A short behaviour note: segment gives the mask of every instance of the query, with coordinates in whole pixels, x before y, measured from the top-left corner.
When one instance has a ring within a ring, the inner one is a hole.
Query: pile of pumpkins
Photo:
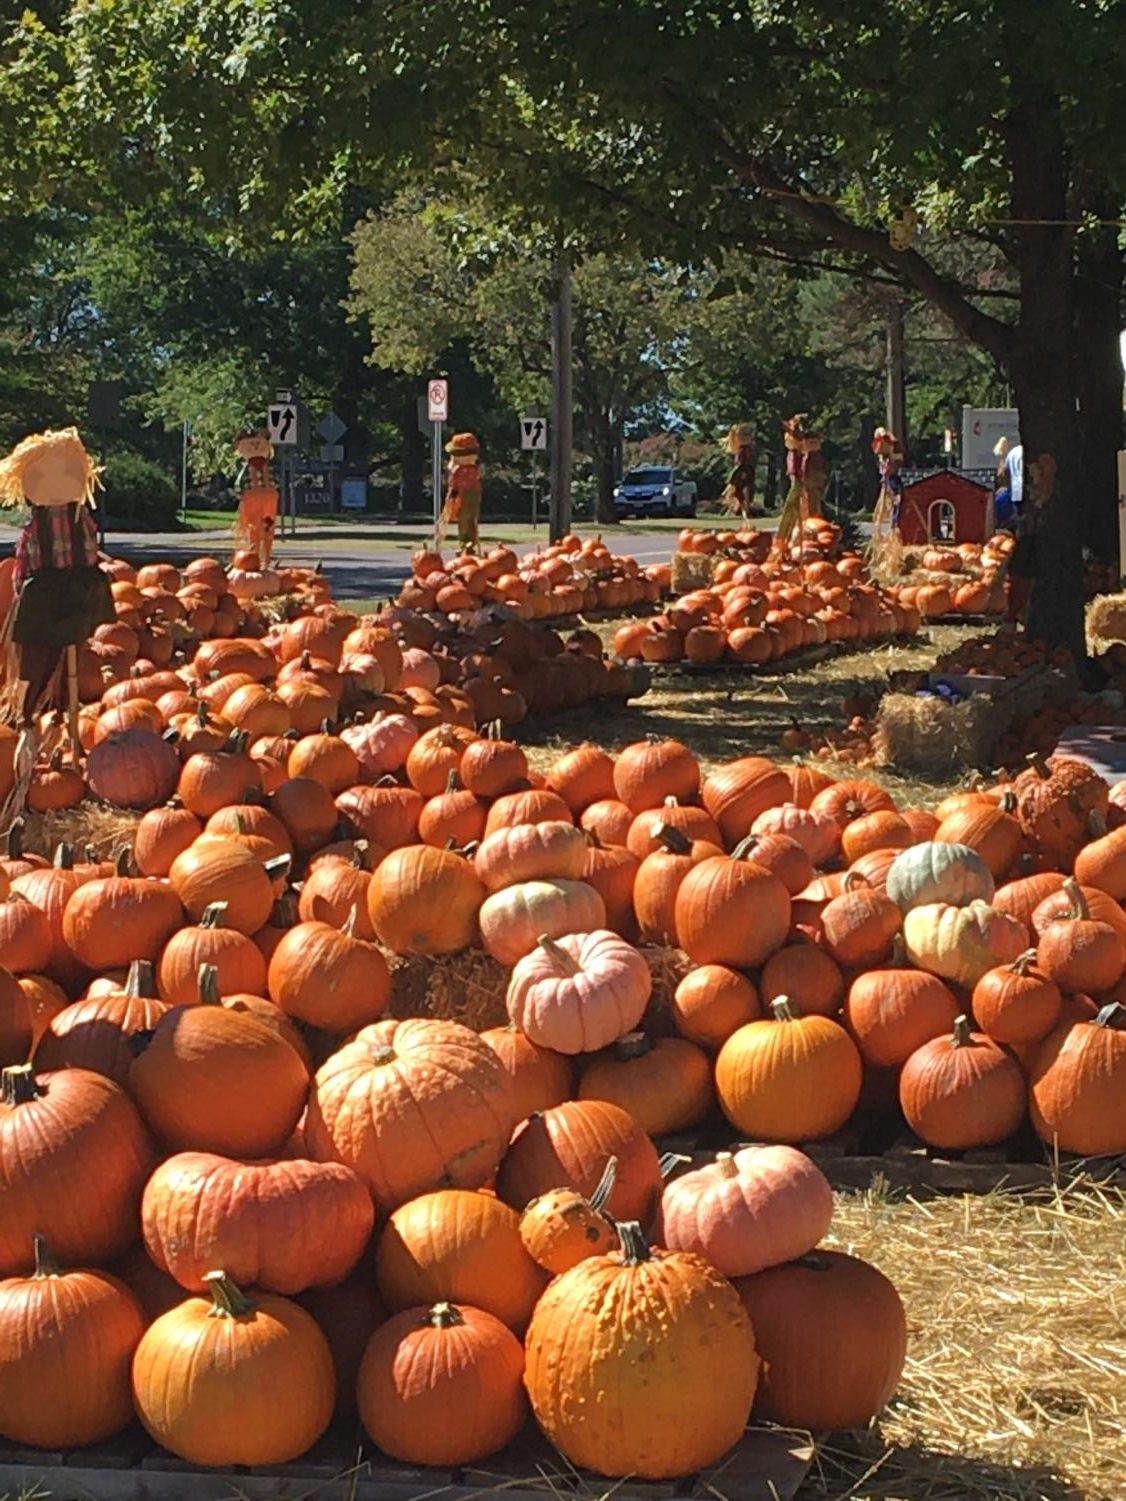
[[[28,790],[28,808],[37,813],[74,807],[89,793],[115,806],[145,810],[172,797],[192,756],[225,749],[251,758],[258,768],[241,779],[237,789],[274,790],[285,777],[293,741],[326,725],[354,721],[353,738],[420,732],[443,722],[471,729],[488,724],[514,725],[532,712],[555,713],[603,698],[624,700],[646,691],[647,675],[608,660],[595,632],[580,629],[565,640],[556,631],[500,612],[442,624],[400,606],[362,617],[332,603],[325,579],[309,570],[285,579],[290,593],[288,619],[268,619],[254,598],[231,595],[239,580],[215,559],[197,559],[181,575],[167,565],[150,565],[135,571],[120,560],[111,565],[117,620],[99,627],[79,658],[79,735],[85,763],[70,758],[67,726],[59,714],[46,715],[41,724],[41,753]],[[0,802],[12,788],[14,736],[0,729]],[[385,723],[382,732],[363,728],[376,720]]]
[[[469,614],[488,604],[505,606],[523,620],[551,620],[583,613],[602,612],[617,614],[652,606],[669,592],[671,568],[667,563],[642,567],[633,556],[614,554],[600,537],[584,539],[569,534],[522,559],[510,549],[501,545],[483,554],[461,553],[446,562],[436,549],[422,549],[412,557],[412,574],[399,593],[398,604],[412,610],[456,616]]]
[[[897,592],[902,602],[915,605],[925,617],[953,615],[1002,615],[1006,606],[1006,586],[1002,570],[1016,544],[1012,533],[1000,532],[983,544],[969,542],[956,545],[931,544],[914,559],[914,568],[907,572],[907,582],[898,587]],[[929,574],[925,580],[918,576],[920,572]]]
[[[625,623],[615,632],[612,650],[621,661],[708,664],[731,662],[760,666],[806,648],[830,643],[873,642],[917,634],[920,626],[920,609],[868,581],[864,560],[856,553],[844,553],[834,561],[823,557],[792,561],[775,554],[760,562],[723,558],[715,564],[711,586],[684,593],[652,619]]]
[[[707,769],[677,740],[569,748],[541,775],[504,735],[391,715],[339,735],[315,729],[287,742],[280,781],[239,743],[196,751],[180,766],[178,799],[148,812],[114,867],[60,850],[53,863],[13,847],[0,866],[0,1435],[54,1449],[98,1441],[137,1416],[158,1444],[197,1466],[280,1464],[307,1450],[334,1417],[360,1422],[381,1451],[414,1464],[467,1465],[506,1445],[530,1414],[569,1462],[610,1477],[687,1475],[720,1459],[752,1417],[812,1430],[865,1424],[896,1389],[904,1357],[904,1315],[894,1289],[877,1270],[829,1248],[832,1193],[800,1145],[830,1135],[857,1112],[898,1108],[923,1142],[952,1151],[1001,1142],[1028,1119],[1049,1149],[1094,1156],[1126,1151],[1126,799],[1078,760],[1037,761],[1007,786],[962,791],[930,811],[899,807],[878,784],[751,756]],[[508,1024],[478,1033],[454,1021],[388,1018],[391,957],[409,954],[436,964],[478,945],[503,967]],[[765,1144],[683,1168],[661,1158],[653,1139],[691,1128],[717,1107],[739,1138]],[[655,996],[648,947],[682,951],[684,975],[671,995]]]

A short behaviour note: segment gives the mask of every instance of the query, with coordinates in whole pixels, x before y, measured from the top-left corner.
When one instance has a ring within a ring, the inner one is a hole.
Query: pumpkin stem
[[[59,844],[56,848],[53,860],[54,869],[69,870],[74,868],[74,848],[69,844],[64,842]]]
[[[909,967],[904,938],[901,931],[895,934],[892,940],[892,948],[890,960],[886,967],[900,969]]]
[[[644,1032],[637,1031],[623,1035],[615,1045],[615,1055],[619,1060],[626,1061],[643,1056],[652,1050],[653,1044],[651,1040]]]
[[[11,1066],[0,1071],[0,1097],[5,1105],[12,1106],[28,1103],[38,1097],[42,1092],[36,1080],[31,1063]]]
[[[1071,876],[1064,880],[1063,890],[1066,894],[1069,902],[1069,915],[1071,919],[1078,921],[1086,921],[1090,919],[1090,910],[1086,899],[1079,885]]]
[[[225,1271],[212,1271],[204,1274],[204,1280],[207,1284],[212,1300],[212,1306],[209,1312],[209,1317],[226,1318],[246,1317],[255,1312],[256,1304],[243,1291]]]
[[[770,1002],[771,1010],[776,1020],[782,1022],[792,1022],[800,1019],[800,1014],[789,997],[785,996],[780,996]]]
[[[263,868],[272,881],[284,876],[288,871],[292,862],[292,857],[287,854],[280,854],[263,862]]]
[[[692,1158],[688,1155],[671,1151],[662,1153],[659,1158],[659,1168],[662,1182],[668,1181],[678,1168],[691,1162]]]
[[[1032,948],[1025,951],[1014,960],[1009,967],[1010,971],[1023,978],[1036,962],[1038,955],[1036,948]]]
[[[227,901],[218,901],[207,905],[202,913],[199,926],[206,929],[218,929],[223,927],[228,905]]]
[[[45,1237],[40,1232],[34,1232],[32,1237],[34,1250],[35,1265],[34,1276],[39,1279],[60,1275],[60,1269],[52,1253]]]
[[[197,974],[197,982],[199,993],[200,1005],[220,1005],[219,976],[218,966],[212,964],[202,963],[199,967]]]
[[[464,1320],[460,1310],[448,1301],[444,1301],[435,1304],[427,1312],[423,1321],[425,1325],[435,1328],[448,1328],[462,1325]]]
[[[861,871],[849,870],[845,874],[842,884],[845,892],[851,892],[862,886],[867,887],[871,884]]]
[[[957,1016],[954,1023],[952,1037],[953,1045],[957,1048],[971,1046],[972,1042],[969,1018],[965,1014]]]
[[[1126,1009],[1120,1002],[1112,1001],[1101,1008],[1094,1019],[1094,1024],[1103,1027],[1117,1027],[1122,1019],[1126,1017]]]
[[[813,1251],[794,1259],[790,1264],[805,1269],[817,1272],[828,1271],[833,1263],[823,1254]]]
[[[599,1181],[588,1200],[591,1207],[597,1212],[603,1211],[613,1193],[617,1177],[618,1160],[616,1156],[611,1156],[607,1161],[605,1168]]]
[[[742,860],[752,858],[754,850],[757,846],[760,835],[748,834],[733,849],[730,856],[731,860]]]
[[[451,769],[448,773],[445,790],[447,794],[452,793],[458,789],[459,783],[459,778],[457,769]]]
[[[691,842],[682,830],[664,821],[658,820],[651,825],[650,834],[668,852],[680,855],[690,854],[691,850]]]
[[[114,860],[115,875],[120,878],[129,878],[132,874],[132,850],[130,845],[123,845],[118,851]]]
[[[356,904],[352,904],[347,917],[341,929],[342,934],[349,938],[355,938],[355,930],[358,917],[358,909]]]
[[[15,818],[10,826],[6,836],[6,843],[7,859],[16,860],[22,858],[24,851],[24,838],[26,827],[23,818]]]
[[[596,830],[588,829],[583,831],[589,847],[600,851],[606,848]]]
[[[397,1056],[393,1047],[385,1043],[380,1043],[372,1049],[372,1062],[377,1065],[384,1065],[394,1061]]]
[[[1051,770],[1043,756],[1038,752],[1031,752],[1026,758],[1030,766],[1042,780],[1050,780],[1052,774]]]
[[[367,870],[366,858],[369,847],[368,841],[364,839],[356,839],[353,844],[350,863],[354,869]]]
[[[152,963],[148,960],[133,960],[129,967],[124,989],[124,993],[131,998],[156,998],[156,990]]]
[[[724,1177],[733,1178],[738,1176],[738,1169],[735,1162],[733,1152],[718,1152],[715,1160]]]
[[[580,967],[564,949],[549,935],[543,934],[537,940],[538,946],[551,957],[557,969],[561,970],[563,974],[569,977],[577,975],[580,971]]]
[[[998,801],[998,805],[1004,813],[1011,815],[1015,813],[1017,806],[1017,798],[1015,793],[1012,789],[1007,787]]]
[[[651,1252],[642,1227],[637,1221],[624,1221],[617,1225],[622,1257],[622,1265],[633,1266],[651,1260]]]

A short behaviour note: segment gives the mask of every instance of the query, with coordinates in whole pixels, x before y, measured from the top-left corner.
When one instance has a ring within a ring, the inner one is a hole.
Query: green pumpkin
[[[886,890],[889,896],[905,913],[919,906],[939,903],[961,907],[973,901],[991,902],[995,888],[993,876],[982,857],[967,845],[930,840],[910,847],[898,854],[888,870]]]

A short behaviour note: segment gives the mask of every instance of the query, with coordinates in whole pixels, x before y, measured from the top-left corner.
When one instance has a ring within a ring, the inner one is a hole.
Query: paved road
[[[427,528],[407,526],[399,527],[383,522],[339,526],[308,522],[301,525],[297,537],[281,540],[274,551],[277,560],[308,567],[322,563],[337,599],[368,599],[395,594],[410,573],[410,555],[430,535]],[[171,560],[178,562],[205,555],[227,556],[232,545],[230,534],[227,530],[161,533],[111,532],[106,548],[137,561]],[[611,547],[637,557],[644,565],[669,560],[676,538],[675,530],[651,531],[624,527],[609,539]],[[0,525],[0,550],[6,551],[14,542],[19,529]],[[514,545],[521,557],[547,544],[546,526],[541,541]],[[483,527],[483,543],[489,544],[491,533],[504,535],[504,524]]]

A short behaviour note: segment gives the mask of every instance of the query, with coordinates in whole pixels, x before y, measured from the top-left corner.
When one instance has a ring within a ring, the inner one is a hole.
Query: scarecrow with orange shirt
[[[459,542],[463,550],[475,550],[479,544],[479,529],[482,494],[482,483],[479,440],[470,431],[453,434],[445,449],[449,459],[446,496],[439,523],[437,542],[441,540],[447,526],[453,521],[457,522]]]
[[[235,540],[238,548],[252,551],[257,554],[260,569],[269,568],[274,544],[279,498],[279,492],[273,481],[270,464],[274,450],[267,429],[245,429],[236,436],[235,450],[246,463],[246,482],[240,495],[240,505],[235,527]]]

